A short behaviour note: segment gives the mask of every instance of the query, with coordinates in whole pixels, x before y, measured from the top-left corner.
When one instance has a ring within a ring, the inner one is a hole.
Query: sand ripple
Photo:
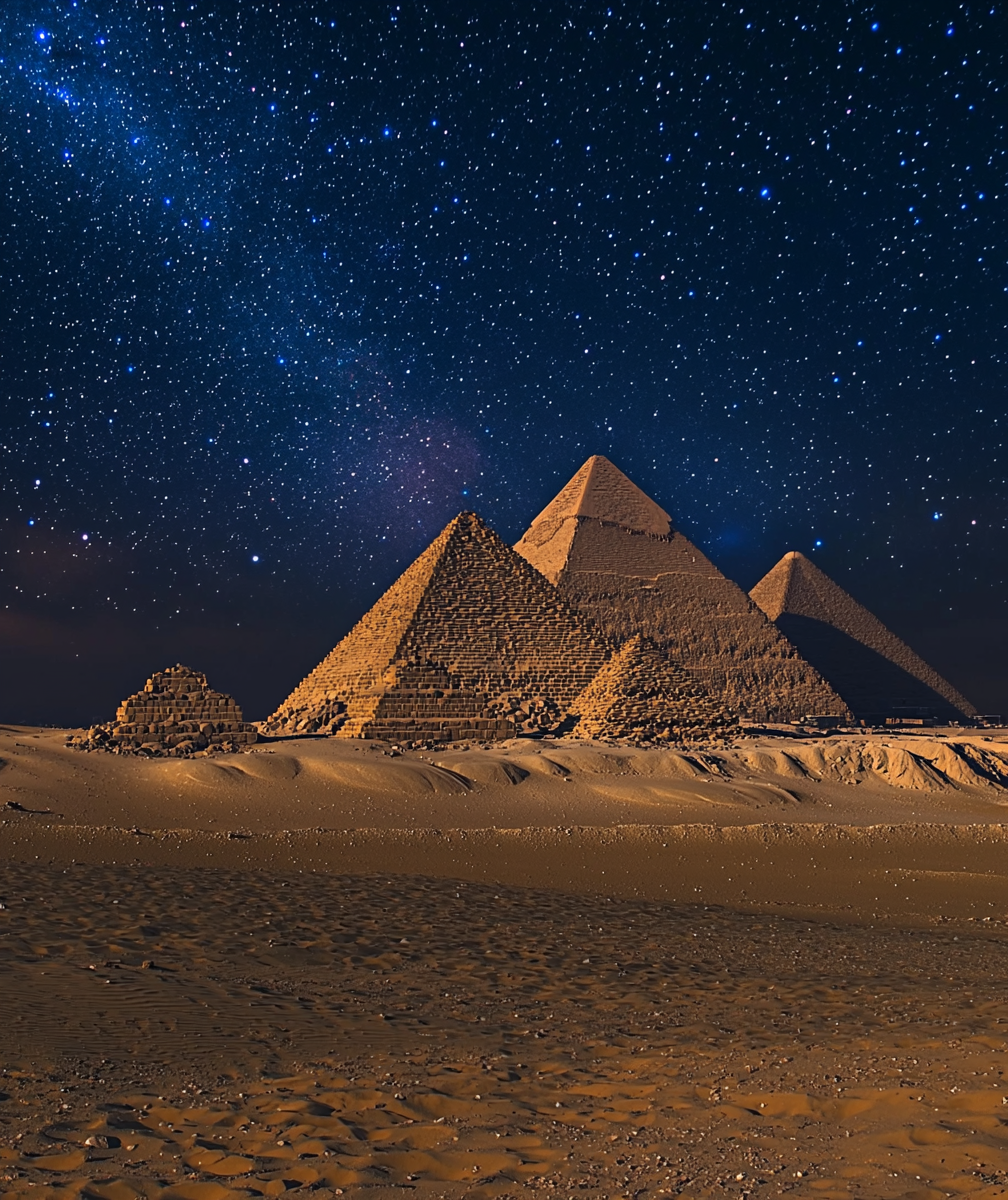
[[[491,1196],[540,1191],[569,1196],[772,1195],[810,1190],[822,1196],[995,1195],[1008,1180],[1005,974],[1008,952],[998,927],[964,923],[946,930],[885,929],[424,879],[158,868],[6,866],[0,875],[0,1004],[5,1068],[0,1080],[0,1195],[54,1198],[224,1200],[298,1190]]]

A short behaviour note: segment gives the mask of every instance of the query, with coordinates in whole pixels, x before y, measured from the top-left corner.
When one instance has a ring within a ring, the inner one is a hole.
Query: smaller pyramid
[[[788,552],[751,591],[751,598],[832,686],[861,721],[878,722],[894,717],[913,715],[956,721],[976,716],[976,709],[946,680],[872,614],[800,552]]]
[[[572,703],[608,658],[612,649],[588,619],[572,608],[549,582],[471,512],[457,516],[265,722],[263,732],[294,734],[325,733],[338,736],[436,743],[507,738],[522,730],[545,729],[561,724]]]
[[[736,723],[733,717],[722,710],[688,673],[640,635],[634,635],[617,652],[576,700],[571,708],[581,717],[573,733],[577,737],[640,741],[693,742],[709,740]]]
[[[70,744],[83,749],[105,749],[137,753],[183,756],[210,748],[233,749],[257,741],[256,725],[244,722],[241,709],[231,696],[210,689],[205,674],[178,664],[155,673],[147,680],[144,690],[128,697],[119,705],[114,722],[93,727],[85,738],[71,739]]]

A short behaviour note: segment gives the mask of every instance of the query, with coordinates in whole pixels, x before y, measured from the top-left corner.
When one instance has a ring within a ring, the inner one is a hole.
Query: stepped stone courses
[[[726,578],[689,540],[672,528],[671,517],[603,456],[593,456],[534,521],[514,549],[551,580],[570,603],[590,617],[609,639],[620,646],[635,634],[642,634],[690,673],[725,708],[752,720],[793,721],[809,715],[832,715],[848,721],[853,717],[843,700],[738,586]]]
[[[957,720],[974,717],[977,711],[958,691],[867,610],[800,552],[790,552],[752,589],[751,598],[830,682],[861,720],[882,720],[908,710],[922,710],[942,720]]]
[[[572,706],[580,718],[574,732],[576,737],[677,742],[707,741],[736,723],[731,716],[719,710],[715,703],[690,675],[660,650],[636,634],[606,664]]]
[[[257,740],[256,726],[243,721],[242,711],[231,696],[210,689],[205,675],[180,664],[156,673],[148,679],[144,690],[129,697],[120,704],[113,722],[92,728],[84,738],[71,739],[70,744],[83,749],[109,749],[121,752],[162,753],[181,756],[213,748],[234,749]]]
[[[554,728],[610,655],[610,648],[587,619],[571,607],[544,578],[474,515],[464,512],[446,528],[262,726],[264,733],[323,732],[339,736],[440,742],[507,738],[517,731]]]

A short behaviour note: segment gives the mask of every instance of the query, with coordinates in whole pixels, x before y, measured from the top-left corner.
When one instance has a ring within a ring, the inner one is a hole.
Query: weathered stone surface
[[[673,528],[669,516],[605,458],[594,455],[533,522],[515,549],[557,586],[563,596],[592,619],[607,637],[620,646],[636,633],[644,635],[695,678],[724,708],[752,720],[791,721],[813,714],[852,718],[847,705],[738,586],[726,578],[691,542]]]
[[[704,689],[665,653],[639,635],[634,635],[619,649],[575,702],[573,708],[580,718],[574,732],[577,737],[640,741],[687,743],[708,741],[726,732],[736,722],[730,714],[721,711]]]
[[[264,733],[333,733],[340,737],[387,738],[396,742],[452,742],[510,737],[523,728],[544,727],[559,721],[611,652],[604,638],[473,512],[463,512],[444,530],[263,725]]]
[[[244,722],[241,709],[231,696],[209,689],[206,675],[179,664],[156,673],[147,680],[144,690],[129,697],[120,704],[113,722],[93,727],[85,737],[71,739],[70,744],[82,749],[102,749],[128,753],[186,755],[210,749],[234,749],[255,742],[258,736],[255,725]]]
[[[751,598],[838,692],[858,718],[870,721],[883,720],[911,710],[919,710],[940,719],[953,720],[975,717],[976,710],[965,697],[872,614],[800,552],[790,552],[750,591]]]
[[[545,579],[473,514],[466,512],[454,520],[262,726],[265,733],[331,733],[340,736],[440,743],[510,737],[517,731],[555,727],[610,654],[610,647],[589,620],[572,608]]]

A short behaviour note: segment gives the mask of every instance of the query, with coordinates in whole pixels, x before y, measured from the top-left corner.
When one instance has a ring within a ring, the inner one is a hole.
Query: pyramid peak
[[[608,459],[601,455],[593,455],[582,466],[548,506],[534,519],[527,535],[537,541],[540,533],[547,540],[566,519],[591,518],[637,532],[658,536],[668,536],[671,531],[671,517]]]

